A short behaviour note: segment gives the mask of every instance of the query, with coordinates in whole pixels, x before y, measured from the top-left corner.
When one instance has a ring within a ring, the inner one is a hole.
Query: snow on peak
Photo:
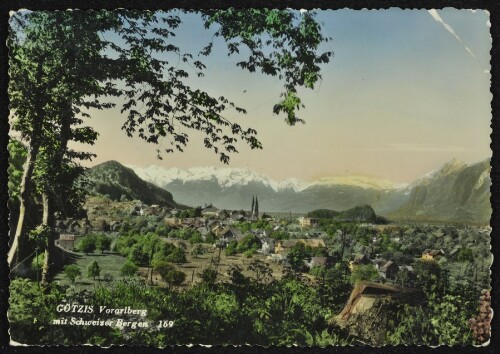
[[[162,187],[163,187],[176,180],[185,183],[191,181],[206,181],[215,180],[223,188],[228,188],[234,185],[247,185],[252,182],[261,183],[277,191],[288,189],[292,189],[297,192],[307,188],[310,184],[301,180],[293,178],[280,181],[275,181],[264,175],[255,172],[246,168],[232,168],[226,167],[220,168],[212,166],[206,167],[195,167],[183,170],[178,168],[165,168],[155,165],[151,165],[147,167],[138,167],[129,165],[128,167],[132,169],[140,178]]]
[[[383,179],[365,176],[348,175],[346,176],[334,176],[321,178],[318,182],[318,184],[327,185],[345,185],[358,187],[368,189],[381,189],[379,190],[396,188],[399,187],[395,185],[390,181]]]

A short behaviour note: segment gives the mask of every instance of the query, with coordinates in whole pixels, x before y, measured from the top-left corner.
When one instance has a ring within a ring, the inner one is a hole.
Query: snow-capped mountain
[[[142,168],[143,167],[126,166],[133,169],[139,177],[157,185],[163,187],[175,181],[181,181],[185,183],[196,181],[216,181],[220,187],[224,189],[239,185],[247,185],[250,183],[262,183],[264,186],[272,188],[276,192],[286,189],[292,189],[295,191],[300,191],[308,187],[309,183],[293,178],[280,181],[276,181],[266,176],[245,168],[219,168],[211,166],[209,167],[195,167],[183,170],[175,167],[167,169],[156,165],[152,165]]]
[[[215,181],[223,190],[235,186],[243,186],[252,183],[260,183],[267,187],[271,188],[276,192],[292,189],[297,193],[315,185],[339,185],[354,186],[362,188],[381,189],[392,189],[396,187],[393,183],[387,180],[364,176],[339,176],[325,177],[313,182],[307,182],[296,178],[292,178],[279,181],[274,180],[269,177],[246,168],[232,168],[226,167],[222,168],[212,167],[196,167],[183,170],[176,168],[165,168],[155,165],[151,165],[147,167],[136,167],[128,164],[127,167],[132,168],[140,178],[159,186],[164,187],[175,181],[185,183],[197,181]]]
[[[171,192],[176,202],[186,205],[194,206],[212,204],[220,208],[249,210],[253,196],[258,195],[260,210],[280,212],[307,212],[317,209],[345,210],[359,205],[370,204],[378,215],[397,218],[434,220],[439,221],[473,221],[488,222],[491,211],[489,200],[490,173],[489,160],[469,165],[461,161],[453,160],[446,163],[409,184],[395,184],[389,181],[365,176],[332,176],[309,182],[293,178],[279,181],[245,168],[235,168],[197,167],[184,170],[176,168],[165,168],[157,166],[140,167],[130,166],[139,177]]]

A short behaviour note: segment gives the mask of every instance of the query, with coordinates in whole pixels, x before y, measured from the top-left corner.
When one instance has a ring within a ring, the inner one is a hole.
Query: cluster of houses
[[[406,271],[410,277],[414,274],[414,267],[411,265],[398,265],[393,261],[380,258],[370,259],[366,254],[359,254],[353,256],[349,262],[349,268],[352,272],[357,266],[371,264],[375,267],[380,277],[386,280],[395,281],[398,274],[402,271]],[[438,261],[445,256],[445,251],[442,249],[438,250],[432,249],[425,249],[419,260],[426,261]],[[458,247],[448,253],[450,257],[457,253],[460,248]]]

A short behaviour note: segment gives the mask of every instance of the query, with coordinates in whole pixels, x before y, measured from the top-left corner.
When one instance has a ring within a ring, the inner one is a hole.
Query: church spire
[[[255,208],[254,213],[256,218],[257,217],[258,219],[259,213],[259,209],[257,195],[255,198]]]

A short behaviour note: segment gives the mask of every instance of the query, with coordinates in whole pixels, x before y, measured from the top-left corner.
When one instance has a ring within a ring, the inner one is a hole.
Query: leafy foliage
[[[138,267],[135,263],[130,260],[127,260],[123,265],[121,269],[122,276],[129,277],[136,275],[137,271],[138,271]]]
[[[174,265],[167,262],[161,262],[155,265],[154,270],[159,273],[162,279],[168,284],[172,286],[177,286],[181,284],[185,279],[185,273],[177,270]]]
[[[100,276],[101,270],[101,269],[97,261],[93,261],[92,264],[91,262],[87,268],[87,275],[89,278],[93,278],[94,280]]]
[[[72,265],[66,265],[64,268],[64,272],[66,276],[70,281],[73,284],[75,284],[77,278],[81,276],[82,275],[81,272],[80,268],[76,265],[70,264]]]
[[[352,284],[355,284],[357,281],[364,280],[372,281],[378,279],[379,276],[377,271],[375,267],[371,264],[368,264],[364,265],[359,265],[355,266],[351,274],[351,275],[350,279]]]

